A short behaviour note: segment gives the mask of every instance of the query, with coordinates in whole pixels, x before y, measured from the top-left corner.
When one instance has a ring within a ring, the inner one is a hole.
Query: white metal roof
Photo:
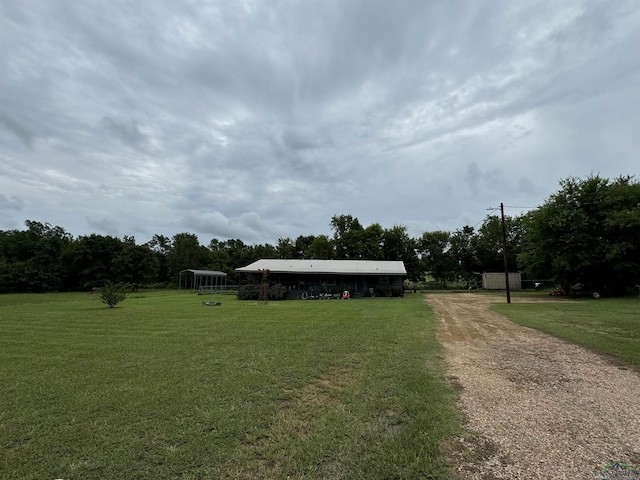
[[[182,274],[186,272],[190,272],[197,276],[201,276],[222,277],[227,277],[227,274],[223,272],[219,271],[204,270],[192,269],[185,269],[180,272],[180,274]]]
[[[329,260],[307,259],[261,259],[249,265],[235,270],[242,273],[257,273],[261,270],[267,269],[275,273],[306,273],[329,274],[349,274],[372,275],[405,275],[407,274],[403,261],[353,260]]]

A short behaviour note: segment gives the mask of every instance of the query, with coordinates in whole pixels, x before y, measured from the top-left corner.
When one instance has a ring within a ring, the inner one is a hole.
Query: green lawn
[[[189,292],[145,291],[134,294],[114,309],[106,308],[94,294],[3,295],[0,301],[0,479],[156,479],[299,478],[312,479],[453,478],[439,447],[444,439],[457,431],[460,419],[454,408],[455,394],[445,381],[440,347],[435,338],[437,322],[419,294],[402,299],[367,299],[347,301],[284,301],[263,305],[226,296],[198,296]],[[222,301],[219,307],[201,306],[203,300]]]
[[[492,306],[493,310],[502,314],[519,324],[537,329],[586,347],[594,351],[612,356],[636,366],[640,366],[640,298],[607,298],[605,299],[581,299],[572,302],[560,301],[548,303],[538,303],[496,304]]]

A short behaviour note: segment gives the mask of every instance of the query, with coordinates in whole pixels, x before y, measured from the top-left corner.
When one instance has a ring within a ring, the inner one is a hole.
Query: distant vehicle
[[[608,290],[604,287],[591,287],[586,285],[579,284],[572,286],[569,290],[569,295],[576,297],[591,297],[595,299],[601,298],[607,294]]]
[[[562,296],[566,295],[566,294],[565,290],[559,287],[555,287],[549,294],[551,296]]]
[[[549,295],[554,296],[562,296],[566,295],[576,297],[590,297],[596,299],[602,298],[608,294],[608,290],[606,286],[592,287],[578,283],[565,290],[564,288],[558,287],[552,290]]]

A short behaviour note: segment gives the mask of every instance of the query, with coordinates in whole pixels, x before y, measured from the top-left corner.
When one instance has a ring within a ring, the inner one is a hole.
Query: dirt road
[[[640,374],[613,364],[597,355],[538,331],[520,326],[489,310],[489,303],[504,302],[504,298],[493,298],[471,294],[437,294],[426,296],[426,300],[436,313],[440,323],[440,339],[444,346],[451,381],[461,388],[461,407],[467,417],[470,434],[454,440],[447,446],[452,462],[462,474],[474,479],[593,479],[595,470],[617,460],[640,469]]]

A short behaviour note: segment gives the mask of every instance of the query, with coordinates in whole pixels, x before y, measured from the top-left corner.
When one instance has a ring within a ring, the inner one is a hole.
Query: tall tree
[[[63,289],[66,265],[62,260],[62,255],[72,241],[72,236],[62,228],[45,223],[28,220],[24,223],[28,230],[22,231],[13,230],[0,232],[0,292],[32,292],[55,291]]]
[[[147,244],[157,259],[157,275],[155,281],[161,283],[166,283],[170,281],[170,278],[168,269],[167,256],[170,251],[172,246],[171,239],[163,235],[155,234]]]
[[[296,238],[294,245],[295,251],[295,258],[303,259],[310,258],[309,251],[315,239],[314,235],[303,236],[301,235]]]
[[[128,237],[132,240],[123,242],[121,253],[114,259],[114,277],[116,282],[122,282],[137,285],[145,285],[156,281],[158,274],[159,260],[153,251],[146,245],[135,245],[135,241],[131,242],[134,237]]]
[[[278,238],[276,249],[278,254],[278,258],[283,259],[287,259],[298,258],[296,255],[296,248],[291,238],[287,237],[287,238]]]
[[[267,243],[263,244],[259,244],[254,246],[253,250],[253,254],[256,259],[264,258],[271,259],[278,258],[278,253],[277,248],[270,244]]]
[[[504,247],[502,225],[501,219],[497,216],[487,216],[482,225],[472,239],[472,243],[478,264],[478,271],[483,272],[500,272],[504,271]],[[507,239],[507,258],[509,270],[514,272],[519,270],[517,260],[517,256],[520,252],[524,233],[522,217],[515,217],[505,216],[505,228]]]
[[[408,280],[416,281],[420,279],[422,275],[422,270],[417,253],[417,241],[409,236],[406,225],[396,225],[388,229],[384,229],[382,245],[381,244],[382,253],[381,258],[387,260],[403,260],[407,273]]]
[[[307,253],[308,258],[319,259],[332,259],[334,254],[334,246],[330,238],[326,235],[317,235],[314,239]]]
[[[357,218],[345,214],[333,216],[330,223],[331,227],[334,232],[334,241],[335,255],[337,259],[358,259],[363,257],[362,245],[364,229]]]
[[[444,231],[433,231],[431,232],[424,232],[421,237],[417,240],[417,249],[421,257],[422,269],[431,275],[436,281],[443,282],[455,278],[457,266],[451,251],[451,233]]]
[[[122,250],[122,243],[119,239],[114,237],[92,234],[87,236],[80,236],[67,253],[67,262],[72,266],[73,272],[73,276],[69,279],[73,289],[84,289],[94,287],[102,287],[106,282],[114,279],[116,274],[114,268],[114,261]]]
[[[200,244],[197,235],[189,233],[180,233],[175,235],[172,240],[172,247],[167,256],[167,264],[169,276],[171,282],[177,282],[181,271],[187,269],[204,269],[209,264],[211,259],[209,250]]]
[[[42,292],[47,291],[58,291],[65,288],[65,282],[68,269],[63,259],[64,253],[69,249],[72,242],[72,236],[61,227],[27,221],[30,233],[39,237],[36,247],[36,252],[28,261],[25,267],[25,280],[30,286],[29,290]],[[37,223],[37,227],[33,227]]]
[[[233,271],[232,261],[226,248],[226,242],[216,239],[212,239],[209,244],[209,248],[211,251],[211,256],[210,269],[224,272],[228,274]]]
[[[383,248],[385,240],[385,231],[379,223],[373,223],[362,230],[355,233],[358,239],[358,254],[359,258],[375,260],[379,260],[384,259],[384,252]]]
[[[526,237],[519,260],[530,276],[547,278],[551,277],[558,283],[566,287],[579,284],[595,289],[607,288],[615,292],[631,288],[640,281],[640,184],[631,177],[620,177],[612,181],[595,175],[582,179],[571,177],[560,182],[560,190],[549,197],[541,207],[529,213],[525,220]]]
[[[225,248],[231,260],[231,265],[233,269],[248,265],[258,259],[253,246],[245,244],[242,240],[238,239],[227,239]]]
[[[467,281],[471,280],[478,273],[479,267],[473,243],[473,239],[475,234],[475,229],[470,226],[464,226],[463,228],[455,231],[450,238],[450,245],[451,253],[456,262],[455,271],[457,278]]]
[[[151,250],[159,253],[166,256],[171,249],[172,243],[170,238],[162,235],[155,234],[152,238],[148,243]]]

